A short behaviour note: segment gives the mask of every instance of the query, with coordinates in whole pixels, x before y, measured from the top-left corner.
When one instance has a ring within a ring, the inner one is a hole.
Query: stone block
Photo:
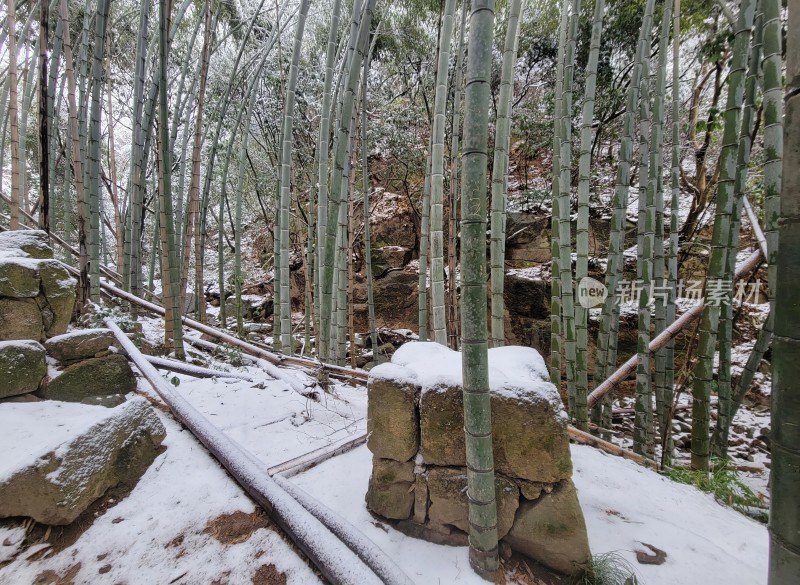
[[[411,516],[415,498],[414,491],[414,462],[401,462],[373,457],[373,472],[370,478],[366,500],[368,509],[385,518],[401,520],[407,519]]]
[[[493,393],[491,398],[493,449],[496,471],[505,475],[534,482],[554,483],[571,477],[572,468],[566,424],[549,400],[535,392],[521,392],[515,393]],[[421,449],[425,464],[466,467],[462,390],[458,385],[428,389],[422,392],[420,398],[420,419]]]
[[[515,550],[540,562],[553,570],[569,575],[579,573],[586,568],[591,556],[584,518],[579,503],[576,490],[571,480],[563,482],[549,494],[544,494],[535,501],[523,501],[517,511],[513,527],[505,537],[505,541]]]
[[[36,391],[47,373],[47,368],[44,349],[37,341],[1,341],[0,346],[0,399],[25,394]]]
[[[122,482],[133,484],[144,472],[156,456],[166,433],[154,410],[144,399],[137,398],[117,408],[109,409],[94,406],[48,402],[0,405],[0,451],[15,450],[15,457],[4,458],[0,466],[0,517],[25,516],[48,525],[63,525],[71,523],[109,488]]]
[[[41,311],[35,299],[31,298],[18,299],[8,298],[0,298],[0,340],[42,340],[44,332]]]
[[[72,316],[76,298],[76,280],[70,276],[63,264],[55,260],[40,260],[39,265],[39,271],[41,280],[42,290],[46,304],[52,314],[52,319],[46,325],[45,333],[47,337],[57,336],[65,333]]]
[[[469,525],[466,469],[452,468],[429,468],[426,475],[430,504],[428,510],[429,524],[431,528],[454,527],[469,534]],[[511,529],[519,503],[519,489],[513,481],[500,475],[495,475],[498,523],[498,538],[505,536]]]
[[[32,298],[37,296],[40,291],[40,280],[38,267],[36,261],[24,258],[0,258],[0,297],[21,298]]]
[[[394,364],[386,363],[371,369],[368,384],[368,447],[376,457],[398,461],[408,461],[416,455],[419,448],[419,432],[418,411],[419,389],[413,372]]]
[[[113,344],[115,339],[113,333],[107,329],[87,329],[83,330],[77,330],[50,338],[44,344],[49,355],[62,362],[69,362],[92,358],[98,353],[106,350]]]
[[[136,379],[126,357],[117,354],[104,357],[88,359],[69,366],[58,376],[49,381],[45,389],[45,395],[46,399],[73,402],[79,402],[88,397],[118,394],[126,394],[135,390],[136,386]]]

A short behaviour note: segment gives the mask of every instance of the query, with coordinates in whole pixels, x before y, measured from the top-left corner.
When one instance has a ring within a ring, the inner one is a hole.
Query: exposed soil
[[[244,542],[250,538],[254,532],[261,528],[271,528],[272,524],[268,517],[260,508],[256,508],[251,514],[240,511],[223,515],[208,521],[203,532],[223,544],[238,544]]]

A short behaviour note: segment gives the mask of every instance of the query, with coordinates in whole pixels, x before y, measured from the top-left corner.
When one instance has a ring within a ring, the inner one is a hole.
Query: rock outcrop
[[[0,405],[0,451],[14,455],[3,458],[0,467],[0,517],[25,516],[44,524],[63,525],[72,522],[109,488],[122,482],[134,484],[155,458],[166,433],[154,410],[144,399],[137,398],[113,409],[85,405],[50,402]]]
[[[396,351],[390,363],[381,364],[371,371],[368,386],[368,447],[373,455],[373,470],[366,497],[367,507],[375,514],[394,522],[397,528],[411,535],[444,544],[466,545],[469,528],[461,368],[461,354],[436,343],[408,343]],[[572,477],[566,414],[556,388],[550,383],[545,363],[533,348],[505,347],[489,351],[496,495],[498,515],[498,536],[516,550],[560,573],[578,574],[590,558],[586,529]]]

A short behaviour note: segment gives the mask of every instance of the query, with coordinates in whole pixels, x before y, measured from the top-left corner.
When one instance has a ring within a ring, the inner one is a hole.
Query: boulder
[[[584,518],[578,500],[575,488],[571,480],[563,482],[549,494],[544,495],[533,501],[523,501],[517,511],[513,527],[504,539],[513,549],[534,559],[554,570],[568,575],[578,573],[585,569],[591,556]]]
[[[430,468],[426,475],[428,494],[430,502],[428,509],[429,527],[440,532],[442,528],[455,527],[465,533],[469,533],[469,525],[466,469],[450,468]],[[519,503],[519,489],[512,480],[497,474],[495,480],[498,522],[498,538],[503,538],[511,529]]]
[[[369,481],[366,502],[368,509],[385,518],[401,520],[410,518],[414,506],[415,496],[413,487],[415,481],[414,472],[414,462],[403,463],[395,461],[373,457],[373,470]]]
[[[126,394],[135,390],[136,386],[136,379],[127,359],[123,356],[118,354],[85,360],[69,366],[58,376],[49,381],[45,389],[45,395],[46,399],[73,402],[79,402],[88,397],[97,396],[105,396],[115,394]]]
[[[155,458],[166,433],[154,410],[144,399],[137,398],[113,409],[85,405],[48,402],[0,405],[0,452],[13,454],[0,460],[0,517],[25,516],[44,524],[63,525],[71,523],[109,488],[121,483],[134,484]]]
[[[42,314],[36,299],[30,298],[17,299],[11,298],[0,298],[0,340],[25,340],[29,339],[38,340],[43,339],[44,329],[42,319]]]
[[[39,269],[44,300],[52,316],[49,322],[43,319],[46,337],[51,337],[65,333],[72,316],[76,297],[76,280],[70,276],[63,264],[54,260],[40,260]]]
[[[44,344],[49,355],[61,362],[69,362],[92,358],[98,353],[106,350],[113,344],[115,339],[113,333],[107,329],[86,329],[74,331],[50,338]]]
[[[45,356],[45,350],[37,341],[0,341],[0,390],[0,399],[29,393],[37,390],[47,371]]]
[[[0,258],[0,297],[23,298],[33,298],[40,294],[40,280],[38,266],[36,261],[24,258]]]
[[[419,427],[417,409],[419,397],[419,390],[414,373],[407,369],[392,363],[385,363],[371,369],[368,384],[368,447],[375,457],[404,462],[414,458],[419,448]]]
[[[53,258],[53,251],[50,245],[47,233],[41,230],[14,230],[0,233],[0,250],[10,255],[40,259]]]

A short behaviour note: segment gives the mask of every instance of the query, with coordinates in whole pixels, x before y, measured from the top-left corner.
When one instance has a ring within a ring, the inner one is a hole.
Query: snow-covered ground
[[[71,575],[73,583],[176,584],[222,583],[231,585],[253,583],[255,575],[284,574],[288,583],[318,583],[314,572],[274,527],[257,525],[237,537],[220,538],[219,519],[235,512],[254,517],[255,507],[239,487],[190,434],[166,414],[160,413],[168,432],[164,450],[128,496],[105,511],[75,543],[56,553],[38,545],[22,550],[23,530],[19,521],[0,522],[0,584],[30,584],[43,575]],[[572,446],[575,476],[594,554],[617,551],[637,569],[643,585],[696,584],[756,585],[767,582],[767,529],[691,487],[678,484],[633,463],[581,446]],[[316,401],[302,396],[282,381],[271,380],[256,366],[241,368],[257,382],[227,379],[196,379],[170,373],[164,376],[179,379],[178,391],[229,436],[270,467],[319,448],[363,433],[366,422],[366,391],[362,388],[338,384]],[[364,501],[372,459],[364,445],[290,479],[349,520],[386,551],[419,585],[484,583],[470,571],[465,548],[440,546],[406,537],[368,514]],[[634,550],[645,550],[642,541],[659,548],[669,555],[662,566],[638,565]],[[205,356],[206,365],[220,369],[231,366]],[[140,391],[153,396],[142,381]]]

